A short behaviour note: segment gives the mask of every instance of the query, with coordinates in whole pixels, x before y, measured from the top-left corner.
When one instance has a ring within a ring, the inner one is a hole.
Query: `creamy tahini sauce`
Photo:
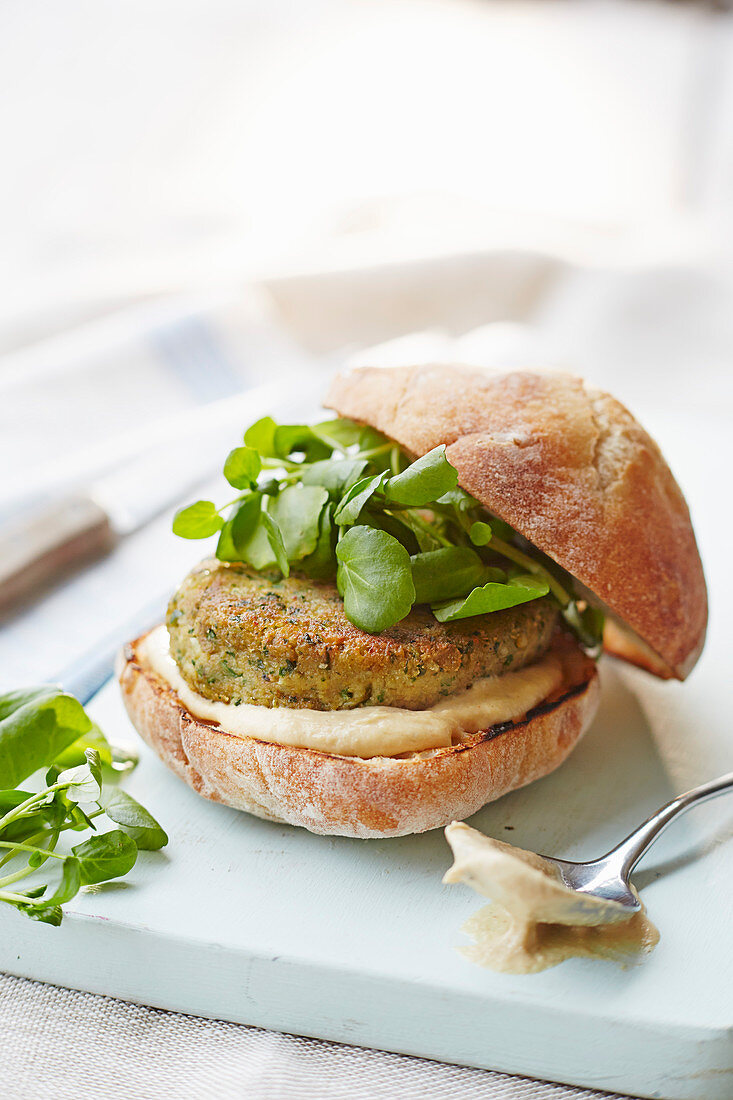
[[[366,706],[349,710],[327,711],[242,704],[237,706],[208,700],[188,687],[169,651],[169,639],[165,625],[160,625],[143,640],[140,655],[153,671],[170,685],[191,714],[205,721],[215,723],[233,736],[250,737],[274,743],[363,758],[389,756],[450,746],[455,739],[525,715],[561,685],[562,668],[557,656],[549,655],[529,667],[497,677],[482,678],[475,685],[424,710],[413,710],[384,706]]]
[[[571,956],[593,956],[625,961],[642,952],[651,950],[659,939],[659,933],[642,911],[629,917],[626,909],[618,903],[581,895],[565,886],[556,867],[542,857],[486,836],[464,824],[454,822],[445,831],[454,856],[454,863],[444,877],[446,883],[463,882],[494,902],[472,916],[462,929],[476,940],[474,946],[460,949],[471,960],[495,970],[512,973],[531,973],[553,966]]]

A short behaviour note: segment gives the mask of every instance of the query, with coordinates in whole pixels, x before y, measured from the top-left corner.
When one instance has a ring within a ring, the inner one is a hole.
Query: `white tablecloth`
[[[615,1099],[608,1094],[576,1089],[371,1050],[365,1050],[306,1038],[289,1036],[223,1022],[193,1018],[0,975],[0,1077],[3,1095],[10,1100],[41,1100],[53,1095],[60,1100],[229,1100],[422,1100],[430,1096],[447,1100],[568,1100]]]

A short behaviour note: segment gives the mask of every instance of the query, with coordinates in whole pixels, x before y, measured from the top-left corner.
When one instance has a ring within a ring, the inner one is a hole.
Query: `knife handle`
[[[107,513],[88,495],[73,495],[16,519],[4,530],[0,531],[0,617],[71,572],[81,564],[95,559],[109,552],[117,541]]]

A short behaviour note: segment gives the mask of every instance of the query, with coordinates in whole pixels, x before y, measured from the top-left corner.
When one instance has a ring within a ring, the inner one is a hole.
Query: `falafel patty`
[[[439,624],[427,607],[415,607],[405,619],[378,635],[367,634],[348,622],[335,584],[295,575],[285,579],[277,572],[258,572],[244,564],[207,559],[189,574],[169,604],[167,619],[171,653],[188,685],[207,699],[229,703],[327,710],[349,709],[367,704],[423,709],[470,686],[476,679],[523,667],[538,658],[549,646],[558,611],[547,597],[506,610],[449,623]]]

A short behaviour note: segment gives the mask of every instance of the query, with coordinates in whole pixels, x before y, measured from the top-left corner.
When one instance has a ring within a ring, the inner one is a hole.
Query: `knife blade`
[[[299,419],[310,414],[322,382],[319,375],[285,375],[278,380],[179,416],[173,430],[168,422],[161,423],[157,438],[153,432],[143,452],[86,487],[15,516],[0,533],[0,621],[24,602],[59,581],[71,571],[111,551],[123,537],[127,537],[208,480],[222,464],[226,451],[240,442],[242,428],[277,406],[279,411],[293,409]],[[283,392],[289,395],[284,404]]]

